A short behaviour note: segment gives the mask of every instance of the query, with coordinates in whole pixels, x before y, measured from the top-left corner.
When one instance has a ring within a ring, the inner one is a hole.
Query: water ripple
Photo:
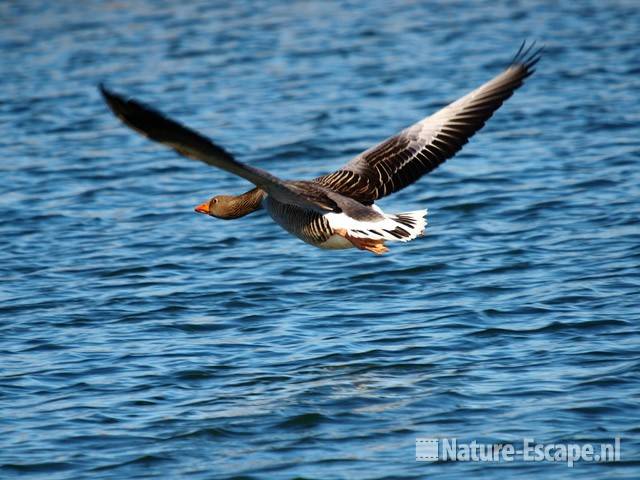
[[[574,441],[602,443],[622,435],[622,461],[576,466],[588,478],[637,478],[639,361],[638,314],[640,221],[637,8],[633,2],[461,3],[238,2],[228,5],[200,2],[5,2],[0,5],[0,121],[3,125],[0,188],[2,255],[0,265],[0,331],[2,338],[0,476],[59,479],[93,478],[380,479],[454,478],[573,478],[574,470],[559,464],[421,463],[413,460],[415,437],[453,437],[503,443],[529,437],[548,442]],[[496,74],[523,37],[538,39],[548,47],[536,73],[459,154],[427,178],[381,203],[389,212],[429,207],[428,235],[378,258],[355,251],[319,252],[284,233],[263,214],[225,223],[193,214],[193,207],[213,194],[245,191],[246,182],[163,150],[125,129],[108,113],[95,87],[101,81],[153,104],[212,137],[242,159],[288,178],[309,178],[333,170],[353,156]]]

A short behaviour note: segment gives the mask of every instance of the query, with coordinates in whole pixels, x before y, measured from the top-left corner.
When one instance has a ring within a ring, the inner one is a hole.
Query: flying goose
[[[404,188],[455,155],[492,115],[534,71],[534,67],[540,58],[542,50],[523,43],[508,68],[488,82],[430,116],[416,123],[390,138],[360,154],[337,171],[311,180],[282,180],[261,169],[239,162],[228,152],[204,136],[172,120],[141,102],[121,96],[100,85],[100,90],[108,106],[123,123],[150,139],[172,148],[181,154],[227,171],[251,182],[256,187],[242,195],[217,195],[195,208],[196,212],[222,219],[235,219],[264,207],[274,221],[291,234],[316,247],[327,249],[357,248],[379,254],[389,251],[384,241],[410,241],[423,234],[426,224],[427,209],[397,214],[385,214],[374,202]]]

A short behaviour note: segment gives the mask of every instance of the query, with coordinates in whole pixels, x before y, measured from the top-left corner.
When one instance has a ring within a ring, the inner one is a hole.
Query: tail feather
[[[362,223],[358,225],[354,225],[347,229],[350,236],[358,238],[365,238],[373,240],[382,240],[408,242],[423,234],[427,223],[426,219],[427,209],[391,215],[385,215],[386,219],[382,222]]]
[[[427,209],[426,209],[402,213],[394,215],[390,215],[390,218],[402,226],[404,230],[408,231],[409,235],[398,239],[398,240],[406,242],[412,240],[421,235],[423,235],[427,224]]]

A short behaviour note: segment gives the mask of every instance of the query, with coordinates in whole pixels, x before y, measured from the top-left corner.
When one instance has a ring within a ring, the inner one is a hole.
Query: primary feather
[[[525,49],[523,44],[511,64],[506,70],[483,85],[432,115],[416,123],[390,138],[360,154],[336,172],[317,178],[317,182],[333,190],[367,204],[405,188],[455,155],[493,114],[534,71],[534,67],[539,60],[542,49],[534,50],[534,44]]]

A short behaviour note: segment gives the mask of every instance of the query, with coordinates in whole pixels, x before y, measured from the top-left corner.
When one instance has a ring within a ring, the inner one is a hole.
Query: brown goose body
[[[127,125],[150,139],[165,144],[183,155],[223,169],[247,180],[256,186],[252,190],[237,196],[223,195],[215,197],[195,209],[199,212],[223,219],[235,219],[262,208],[286,231],[314,246],[333,249],[355,247],[381,254],[386,251],[385,241],[409,241],[421,235],[426,225],[426,209],[394,215],[385,214],[374,202],[408,186],[456,154],[462,147],[531,74],[540,57],[541,49],[533,51],[533,45],[525,48],[524,42],[509,67],[493,79],[432,115],[418,122],[353,159],[336,172],[310,180],[289,181],[280,179],[263,170],[239,162],[230,154],[200,134],[170,119],[142,103],[121,97],[101,86],[102,93],[111,110]]]
[[[267,195],[264,202],[264,207],[275,222],[292,235],[299,238],[305,242],[314,246],[322,248],[327,245],[331,246],[327,242],[333,235],[333,230],[329,222],[324,215],[313,210],[281,202]],[[354,246],[345,241],[342,248],[348,248]]]

